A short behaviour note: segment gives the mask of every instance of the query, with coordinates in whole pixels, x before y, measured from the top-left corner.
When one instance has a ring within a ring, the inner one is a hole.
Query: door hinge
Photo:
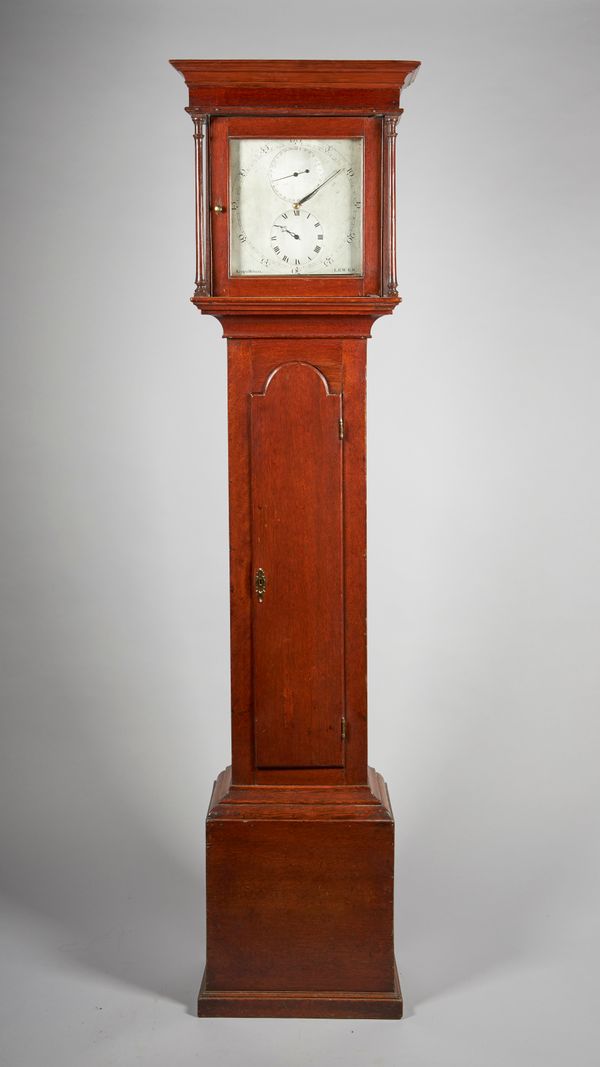
[[[338,427],[339,439],[342,440],[344,439],[344,420],[341,416],[338,421]]]
[[[341,723],[341,739],[345,742],[347,738],[347,729],[346,718],[342,716]]]

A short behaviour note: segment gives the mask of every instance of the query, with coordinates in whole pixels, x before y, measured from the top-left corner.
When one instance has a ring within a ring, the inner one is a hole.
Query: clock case
[[[199,1016],[247,1015],[401,1018],[403,1006],[393,947],[394,823],[386,783],[367,763],[366,552],[366,346],[374,321],[398,306],[395,255],[395,144],[401,90],[416,76],[418,62],[217,61],[170,61],[186,80],[196,148],[196,282],[192,303],[221,322],[227,342],[228,380],[232,762],[215,781],[206,822],[207,960],[198,1002]],[[228,276],[228,137],[313,138],[364,137],[363,276]]]

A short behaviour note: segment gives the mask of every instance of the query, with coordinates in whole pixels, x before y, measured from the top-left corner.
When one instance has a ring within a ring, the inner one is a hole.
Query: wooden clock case
[[[206,822],[207,960],[197,1008],[201,1016],[297,1016],[401,1018],[402,1001],[393,948],[394,821],[385,782],[367,763],[365,371],[367,341],[377,317],[391,313],[398,303],[395,260],[395,142],[401,90],[415,78],[418,62],[226,61],[171,61],[187,82],[196,149],[196,286],[192,301],[204,313],[218,317],[227,340],[229,461],[232,763],[215,781]],[[228,262],[228,138],[315,138],[364,137],[363,275],[230,277]]]

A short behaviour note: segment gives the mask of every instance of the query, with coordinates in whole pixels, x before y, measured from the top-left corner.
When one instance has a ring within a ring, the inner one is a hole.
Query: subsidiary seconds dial
[[[318,156],[309,147],[286,147],[276,153],[269,168],[269,179],[274,192],[283,199],[293,202],[298,200],[321,182],[323,175],[323,166]]]
[[[314,214],[302,209],[295,209],[281,214],[276,218],[271,228],[270,241],[271,251],[287,269],[292,270],[316,261],[322,252],[324,239],[324,232],[322,224]]]

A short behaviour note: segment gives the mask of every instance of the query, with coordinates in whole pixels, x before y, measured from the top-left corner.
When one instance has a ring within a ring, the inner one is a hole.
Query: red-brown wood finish
[[[183,75],[189,90],[189,106],[197,106],[207,113],[238,113],[248,111],[253,113],[292,112],[296,114],[343,113],[353,112],[379,114],[398,109],[401,90],[413,82],[420,64],[414,61],[221,60],[171,60],[172,65]]]
[[[211,120],[211,191],[213,203],[224,206],[226,211],[212,215],[213,249],[213,295],[220,297],[242,297],[255,295],[291,298],[326,296],[379,296],[381,284],[381,225],[382,167],[381,162],[382,144],[380,119],[356,117],[282,117],[247,116],[243,117],[216,117]],[[361,277],[303,276],[229,277],[228,247],[229,153],[228,141],[232,137],[282,139],[293,137],[317,138],[358,137],[364,139],[364,202],[368,207],[364,215],[364,272]]]
[[[321,372],[307,362],[289,361],[271,371],[263,391],[250,396],[251,486],[254,575],[264,574],[265,592],[256,591],[253,598],[255,759],[257,768],[343,767],[344,687],[342,478],[341,395],[329,392],[328,382]]]
[[[209,184],[207,139],[208,127],[208,116],[199,109],[190,107],[186,109],[190,115],[194,124],[195,158],[195,196],[196,218],[196,261],[195,296],[200,297],[209,295],[211,291],[210,223],[209,208]]]
[[[200,1015],[242,1015],[401,1018],[402,1000],[394,958],[392,930],[393,904],[394,824],[386,788],[381,776],[370,770],[366,786],[327,788],[286,787],[283,799],[281,787],[232,787],[229,767],[215,782],[207,820],[207,966],[199,998]]]
[[[316,382],[327,381],[329,391],[343,398],[343,440],[339,438],[339,409],[334,414],[333,434],[328,443],[340,457],[342,481],[343,540],[338,563],[343,569],[343,627],[338,654],[344,658],[344,717],[346,721],[345,771],[331,769],[326,772],[330,783],[359,783],[367,781],[366,600],[366,465],[365,414],[366,340],[362,338],[312,338],[309,353],[305,339],[277,337],[229,339],[229,431],[232,733],[233,776],[236,783],[307,781],[314,779],[311,769],[299,767],[293,773],[279,768],[266,772],[254,759],[255,740],[254,693],[253,686],[255,633],[252,618],[269,605],[270,581],[269,568],[264,566],[269,584],[263,603],[257,605],[253,582],[256,569],[262,565],[253,549],[252,444],[248,411],[252,396],[263,392],[270,376],[279,368],[271,387],[285,365],[305,365],[309,354]],[[334,584],[312,588],[313,601],[305,600],[304,611],[307,621],[319,605],[319,594],[325,602],[334,596]],[[324,507],[323,524],[326,528],[337,511],[337,492],[330,491],[311,503]],[[319,551],[309,542],[297,567],[301,574],[311,559],[315,568],[319,567]],[[308,656],[308,633],[301,624],[298,628],[296,655]],[[291,638],[291,632],[278,632],[273,639]],[[281,412],[282,426],[285,431],[285,413]],[[313,437],[319,426],[311,423]],[[303,688],[303,677],[298,678],[298,687]],[[331,670],[330,681],[338,673]],[[323,781],[323,770],[316,781]],[[323,631],[322,640],[329,640]]]
[[[196,140],[196,285],[192,300],[202,313],[218,317],[227,340],[228,358],[232,764],[216,781],[207,816],[207,964],[198,1003],[199,1015],[246,1015],[399,1018],[403,1008],[393,949],[394,822],[385,783],[367,764],[366,546],[366,346],[374,322],[398,306],[395,255],[395,141],[401,90],[414,79],[419,63],[396,61],[182,61],[171,61],[186,79]],[[364,141],[363,276],[228,277],[228,144],[231,137],[361,137]],[[260,567],[267,586],[255,584]]]
[[[399,116],[392,114],[384,116],[383,125],[383,264],[382,292],[386,295],[393,297],[398,296],[396,257],[396,143],[397,127]]]
[[[395,994],[395,966],[391,931],[393,902],[393,822],[381,782],[374,776],[377,795],[371,794],[366,802],[309,803],[288,802],[284,811],[280,803],[242,802],[231,796],[225,774],[215,789],[206,833],[210,860],[207,870],[208,921],[206,987],[218,991],[351,992]]]

